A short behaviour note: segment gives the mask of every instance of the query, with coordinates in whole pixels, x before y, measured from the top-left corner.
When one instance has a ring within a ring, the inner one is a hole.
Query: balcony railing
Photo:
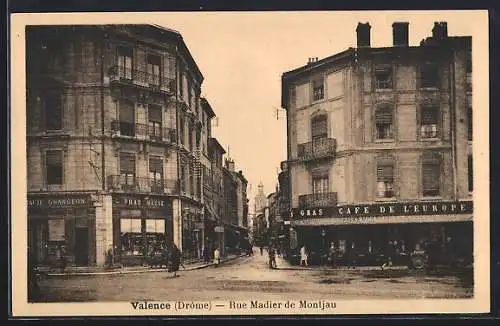
[[[328,157],[332,157],[335,155],[336,147],[336,139],[332,138],[321,138],[315,140],[311,142],[300,144],[298,146],[298,158],[302,160],[309,160]]]
[[[176,143],[176,130],[171,128],[167,128],[156,126],[150,126],[146,124],[135,123],[125,122],[126,121],[113,120],[111,124],[111,128],[114,136],[129,137],[140,139],[148,139],[154,141],[164,142],[171,143]]]
[[[138,69],[127,68],[120,66],[115,66],[110,69],[110,80],[113,82],[117,81],[149,88],[153,90],[165,92],[170,93],[175,91],[175,79],[156,74],[154,74]]]
[[[318,193],[303,195],[299,196],[299,206],[304,208],[313,207],[331,207],[337,205],[337,192],[328,192],[326,193]]]
[[[133,176],[117,175],[109,175],[108,178],[108,189],[116,191],[133,192],[146,193],[169,194],[176,194],[178,189],[177,184],[177,180],[171,179],[164,179],[142,178]]]

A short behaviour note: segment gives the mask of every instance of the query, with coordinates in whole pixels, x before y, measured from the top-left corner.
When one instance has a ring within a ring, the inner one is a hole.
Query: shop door
[[[79,266],[83,266],[88,265],[88,228],[75,228],[75,264]]]

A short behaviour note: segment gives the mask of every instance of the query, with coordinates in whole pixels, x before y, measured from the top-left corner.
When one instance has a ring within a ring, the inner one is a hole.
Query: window
[[[425,65],[420,68],[420,72],[421,88],[437,88],[439,85],[439,79],[438,68],[436,65],[432,64],[428,64],[426,65]]]
[[[48,94],[44,101],[45,119],[45,129],[48,131],[54,131],[62,129],[62,111],[61,98],[54,94]]]
[[[119,78],[132,79],[132,75],[133,65],[132,63],[133,51],[131,48],[122,47],[118,48],[118,74]]]
[[[318,139],[327,138],[328,136],[327,116],[326,114],[322,114],[314,117],[311,120],[311,133],[312,139],[313,141]]]
[[[422,195],[425,197],[434,197],[440,195],[441,171],[441,159],[439,155],[435,153],[424,153],[422,159]]]
[[[185,142],[185,121],[183,117],[180,117],[179,120],[179,126],[180,142],[183,146]]]
[[[439,117],[439,108],[434,106],[428,106],[422,108],[421,115],[421,138],[437,138],[439,129],[438,126],[439,120],[438,115]]]
[[[375,71],[375,88],[378,89],[391,89],[393,88],[392,77],[392,70],[389,66],[384,68],[376,68]]]
[[[161,140],[162,138],[162,107],[157,105],[149,105],[149,127],[148,129],[149,133],[149,137],[152,139]]]
[[[473,162],[472,155],[468,155],[468,191],[471,192],[473,191]]]
[[[375,113],[375,117],[376,139],[378,140],[393,139],[393,115],[392,108],[388,106],[378,107]]]
[[[51,150],[46,152],[46,177],[47,185],[63,185],[63,152],[60,150]]]
[[[313,178],[313,194],[321,194],[328,193],[329,191],[329,180],[328,176],[317,176]]]
[[[468,110],[467,114],[468,130],[468,140],[471,141],[472,141],[473,133],[473,120],[472,107],[469,107]]]
[[[179,75],[179,95],[181,99],[184,97],[184,73],[182,68],[180,68]]]
[[[313,101],[315,101],[322,100],[324,97],[324,82],[323,78],[312,81],[314,82],[313,83]]]
[[[377,198],[391,198],[395,196],[394,189],[394,166],[393,162],[389,160],[387,162],[386,160],[377,162]]]
[[[159,157],[150,157],[149,160],[149,172],[151,191],[154,192],[158,192],[162,193],[164,191],[163,182],[163,160]]]
[[[161,57],[154,55],[148,55],[147,60],[147,72],[148,82],[150,85],[159,86],[160,84],[160,75]]]
[[[193,106],[192,99],[193,101],[193,94],[192,83],[190,79],[188,77],[187,82],[187,93],[188,91],[187,98],[187,102],[189,105],[191,109]]]
[[[198,129],[196,129],[196,149],[200,149],[201,137],[201,131]],[[203,152],[204,154],[204,151]]]
[[[188,122],[188,140],[189,150],[192,151],[193,151],[193,145],[194,147],[193,140],[192,123],[190,122]]]
[[[135,185],[135,153],[126,153],[122,152],[120,155],[120,172],[122,186],[131,187]]]
[[[127,136],[135,136],[135,114],[134,103],[122,99],[119,103],[119,108],[120,130],[120,134]]]

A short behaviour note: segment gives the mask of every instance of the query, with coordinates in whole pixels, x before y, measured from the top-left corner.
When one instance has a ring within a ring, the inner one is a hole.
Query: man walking
[[[300,265],[303,266],[308,266],[308,256],[307,249],[305,245],[303,245],[300,250]]]

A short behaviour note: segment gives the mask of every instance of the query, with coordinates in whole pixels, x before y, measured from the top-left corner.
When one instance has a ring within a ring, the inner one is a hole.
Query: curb
[[[159,272],[164,272],[167,270],[164,268],[145,268],[138,270],[123,270],[113,271],[91,272],[81,272],[59,273],[43,273],[44,276],[52,277],[57,276],[78,276],[101,275],[109,275],[132,274],[148,273]],[[183,270],[187,271],[191,271],[208,267],[214,265],[214,263],[208,263],[210,264],[205,264],[197,266],[187,267]],[[246,256],[244,255],[240,255],[238,256],[232,257],[225,260],[220,263],[221,264]]]

